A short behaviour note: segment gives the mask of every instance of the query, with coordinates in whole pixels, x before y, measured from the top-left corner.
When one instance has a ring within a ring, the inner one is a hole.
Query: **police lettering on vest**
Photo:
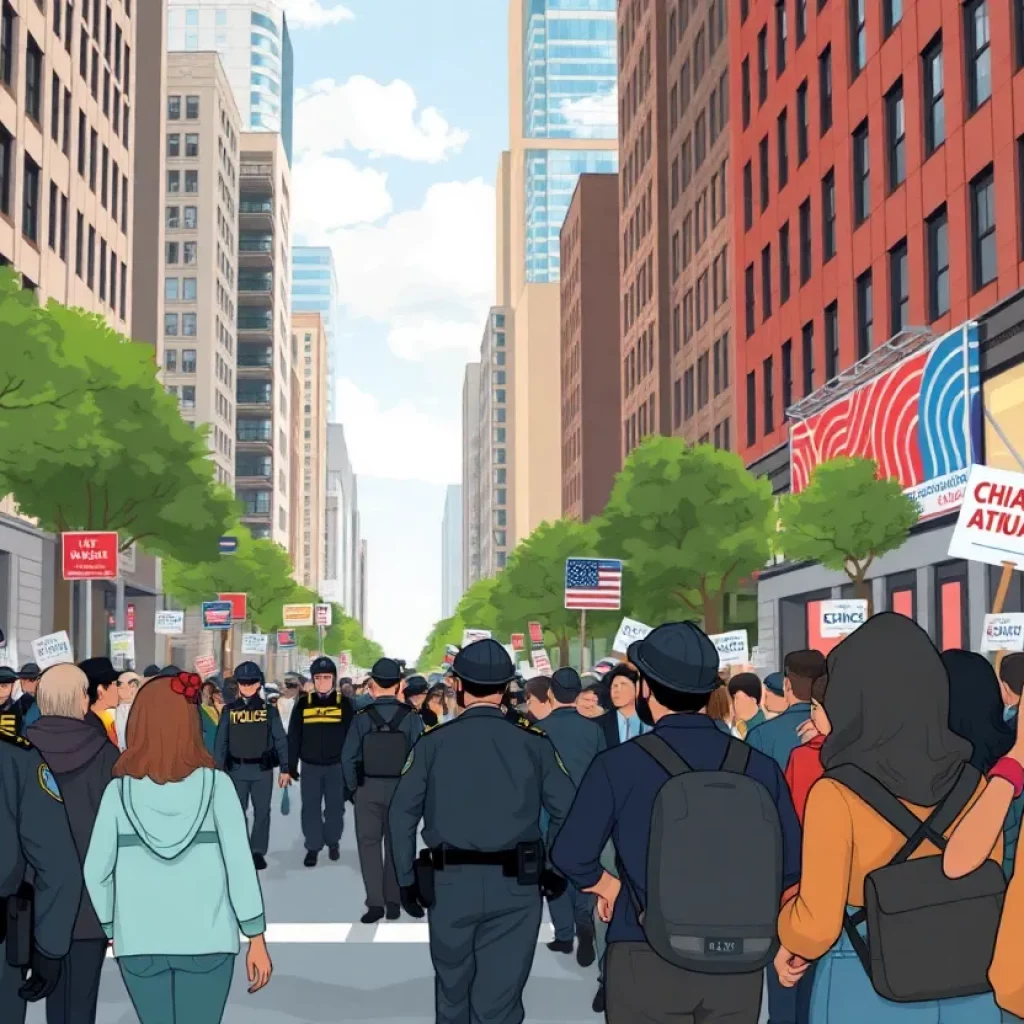
[[[229,754],[233,759],[250,761],[261,758],[270,748],[270,731],[266,706],[261,702],[248,707],[241,705],[229,709],[229,732],[228,736]]]

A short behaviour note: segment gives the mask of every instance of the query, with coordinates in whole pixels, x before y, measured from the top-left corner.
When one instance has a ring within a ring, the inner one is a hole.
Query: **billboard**
[[[790,425],[791,491],[796,494],[807,486],[812,470],[819,464],[837,456],[856,456],[875,459],[883,476],[899,479],[905,491],[919,503],[922,521],[955,511],[962,504],[969,466],[981,459],[982,416],[977,323],[972,322],[959,327],[846,394],[821,411]]]

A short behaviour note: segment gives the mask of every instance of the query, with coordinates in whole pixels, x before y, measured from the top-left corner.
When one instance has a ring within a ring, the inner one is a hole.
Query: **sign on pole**
[[[472,629],[464,629],[462,646],[464,647],[472,643],[482,639],[487,639],[492,637],[492,633],[488,630]]]
[[[242,655],[265,655],[267,651],[269,636],[268,634],[243,634],[242,639]]]
[[[216,658],[212,655],[204,655],[196,658],[194,662],[196,673],[205,678],[215,673],[217,666]]]
[[[202,620],[203,628],[207,630],[229,630],[231,626],[231,615],[232,607],[230,602],[225,601],[202,602]]]
[[[534,668],[539,675],[551,675],[552,667],[547,653],[544,648],[534,649],[531,653],[531,658]]]
[[[314,625],[314,604],[285,604],[282,609],[282,626],[292,629],[299,627],[308,627]]]
[[[136,613],[135,604],[126,604],[126,618],[125,622],[126,630],[134,632],[135,628]]]
[[[219,550],[221,554],[233,554],[237,551],[238,545],[238,541],[236,537],[232,536],[222,536],[219,541]]]
[[[525,635],[520,633],[511,635],[511,646],[516,651],[522,651],[525,647]]]
[[[543,629],[541,624],[537,622],[530,622],[528,625],[528,630],[532,644],[537,645],[543,645]]]
[[[332,609],[330,604],[317,604],[314,608],[314,614],[315,624],[320,627],[328,627],[332,625]]]
[[[737,630],[721,634],[712,635],[708,638],[713,642],[719,655],[720,666],[727,666],[748,664],[750,662],[747,630]]]
[[[290,629],[277,630],[277,649],[288,649],[296,647],[295,632]]]
[[[618,560],[587,558],[571,558],[566,560],[564,608],[575,610],[619,610],[621,602],[622,580],[622,562]]]
[[[629,645],[636,641],[643,639],[650,633],[652,628],[639,621],[624,617],[620,625],[612,647],[613,652],[623,654],[627,653]]]
[[[62,551],[63,579],[70,580],[116,579],[118,575],[118,533],[111,531],[102,532],[68,532],[62,534]]]
[[[821,637],[832,639],[849,635],[867,621],[868,601],[861,599],[844,599],[842,600],[827,600],[820,602],[820,619],[819,628]]]
[[[970,469],[966,491],[949,547],[949,557],[976,561],[994,565],[1010,564],[1019,569],[1024,567],[1024,474],[975,464]]]
[[[112,660],[120,659],[122,664],[128,661],[134,661],[135,657],[134,631],[122,631],[110,633],[110,648]]]
[[[218,593],[217,597],[218,601],[227,602],[231,605],[231,620],[234,622],[242,622],[246,620],[247,616],[247,595],[244,593],[232,592],[230,593]]]
[[[351,650],[340,651],[338,658],[339,671],[347,673],[351,670],[352,662],[351,657],[352,659]]]
[[[154,632],[159,635],[177,635],[184,632],[184,624],[185,612],[178,610],[162,610],[156,612],[155,619]]]
[[[61,631],[38,638],[32,641],[33,659],[42,670],[54,665],[74,662],[73,650],[67,631]]]
[[[985,615],[981,648],[982,653],[1003,652],[1024,652],[1024,614],[1017,613]]]

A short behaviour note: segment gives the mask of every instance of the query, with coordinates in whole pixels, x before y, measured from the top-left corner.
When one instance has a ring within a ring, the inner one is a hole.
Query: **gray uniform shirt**
[[[425,730],[422,718],[415,711],[398,701],[397,697],[382,697],[359,709],[356,714],[346,736],[342,752],[342,764],[346,785],[350,793],[354,793],[358,787],[357,764],[361,761],[363,739],[374,728],[374,721],[365,711],[371,706],[376,707],[384,720],[388,723],[401,708],[407,708],[407,712],[397,728],[405,734],[410,750]]]

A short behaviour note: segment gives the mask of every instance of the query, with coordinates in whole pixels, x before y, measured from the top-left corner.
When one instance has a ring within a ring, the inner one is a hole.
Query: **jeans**
[[[197,956],[174,955],[170,956],[126,956],[119,958],[118,963],[125,985],[141,1024],[220,1024],[231,986],[236,954],[222,953]]]

